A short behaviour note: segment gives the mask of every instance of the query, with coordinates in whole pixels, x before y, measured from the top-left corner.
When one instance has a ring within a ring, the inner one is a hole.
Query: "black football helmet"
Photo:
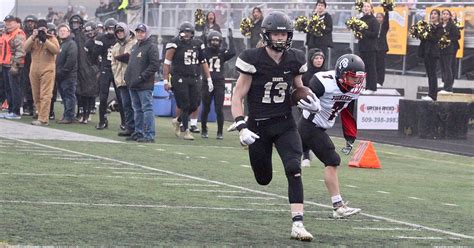
[[[48,31],[47,29],[48,34],[55,35],[57,34],[57,30],[56,32],[57,28],[56,25],[53,23],[47,23],[47,27]]]
[[[106,30],[110,28],[114,29],[117,24],[118,23],[116,19],[112,18],[107,18],[109,19],[105,20],[104,25],[104,29]]]
[[[217,31],[213,30],[211,31],[210,31],[207,37],[207,43],[208,45],[216,48],[220,48],[223,38],[221,33]]]
[[[353,88],[360,87],[364,81],[366,76],[365,69],[365,65],[363,61],[359,56],[352,54],[345,54],[338,58],[335,67],[335,71],[336,81],[345,89],[349,91]],[[351,81],[347,77],[355,78],[355,80]]]
[[[189,22],[186,21],[182,23],[179,28],[179,36],[181,40],[184,36],[184,32],[189,31],[187,32],[191,32],[191,38],[193,38],[194,37],[195,29],[194,25]]]
[[[261,36],[263,40],[265,46],[267,46],[276,51],[281,52],[291,47],[293,37],[293,33],[294,29],[293,22],[288,16],[282,12],[274,11],[264,18],[261,27]],[[274,32],[288,32],[287,41],[278,41],[272,42],[270,34]]]
[[[84,28],[84,32],[88,37],[92,37],[96,36],[96,34],[97,24],[93,21],[89,21],[85,23]]]

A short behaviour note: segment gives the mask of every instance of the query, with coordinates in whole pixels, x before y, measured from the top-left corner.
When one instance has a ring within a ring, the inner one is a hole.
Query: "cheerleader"
[[[452,64],[455,63],[456,58],[455,58],[457,50],[459,47],[458,41],[460,38],[460,33],[454,22],[452,21],[452,17],[451,13],[448,9],[444,9],[441,13],[442,25],[443,32],[451,42],[447,47],[441,48],[440,53],[441,53],[440,60],[441,72],[442,76],[442,80],[444,84],[443,90],[442,90],[437,93],[442,94],[447,94],[452,93],[453,89],[454,78],[455,70],[454,72]]]
[[[382,87],[384,82],[385,76],[385,58],[388,51],[389,50],[387,40],[387,35],[389,28],[389,12],[385,10],[385,13],[379,13],[375,16],[379,24],[379,30],[377,38],[377,43],[376,62],[377,84],[378,87]]]
[[[377,89],[377,82],[376,59],[377,43],[377,39],[379,32],[379,25],[376,19],[373,14],[373,8],[372,4],[368,2],[364,2],[362,10],[363,15],[360,19],[368,25],[368,29],[362,31],[362,37],[359,41],[359,50],[361,57],[364,62],[367,76],[366,77],[366,89],[363,94],[373,94]]]

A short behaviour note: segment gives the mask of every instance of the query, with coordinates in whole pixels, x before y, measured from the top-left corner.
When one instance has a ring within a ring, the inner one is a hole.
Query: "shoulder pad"
[[[257,70],[256,71],[255,63],[257,62],[258,58],[258,50],[257,48],[253,48],[251,49],[247,49],[241,52],[239,56],[236,61],[236,68],[241,72],[249,74],[255,74]]]

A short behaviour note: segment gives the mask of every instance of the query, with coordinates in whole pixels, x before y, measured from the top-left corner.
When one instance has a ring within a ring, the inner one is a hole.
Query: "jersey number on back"
[[[193,51],[188,51],[184,52],[184,64],[187,65],[198,64],[197,55],[197,53]]]
[[[328,119],[330,121],[332,121],[344,107],[346,103],[347,102],[335,102],[332,108],[331,114]]]
[[[285,82],[280,82],[273,87],[273,82],[270,82],[266,83],[264,87],[265,87],[264,95],[262,99],[262,103],[272,103],[272,99],[274,103],[280,103],[284,102],[286,89],[288,88],[288,84]],[[271,92],[272,88],[278,91],[278,94],[271,96]]]
[[[209,64],[209,71],[212,72],[220,72],[221,70],[221,65],[220,61],[221,62],[219,57],[212,57],[211,59],[210,57]]]

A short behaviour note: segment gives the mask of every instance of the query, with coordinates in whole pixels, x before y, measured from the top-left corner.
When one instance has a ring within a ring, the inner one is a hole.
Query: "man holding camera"
[[[59,52],[59,43],[56,37],[47,33],[47,24],[46,20],[42,19],[37,21],[37,29],[33,30],[32,35],[25,41],[25,50],[31,52],[31,57],[30,78],[32,89],[34,103],[38,112],[38,119],[32,122],[31,124],[40,126],[49,124],[49,116],[52,93],[54,87],[56,60],[56,56]]]

